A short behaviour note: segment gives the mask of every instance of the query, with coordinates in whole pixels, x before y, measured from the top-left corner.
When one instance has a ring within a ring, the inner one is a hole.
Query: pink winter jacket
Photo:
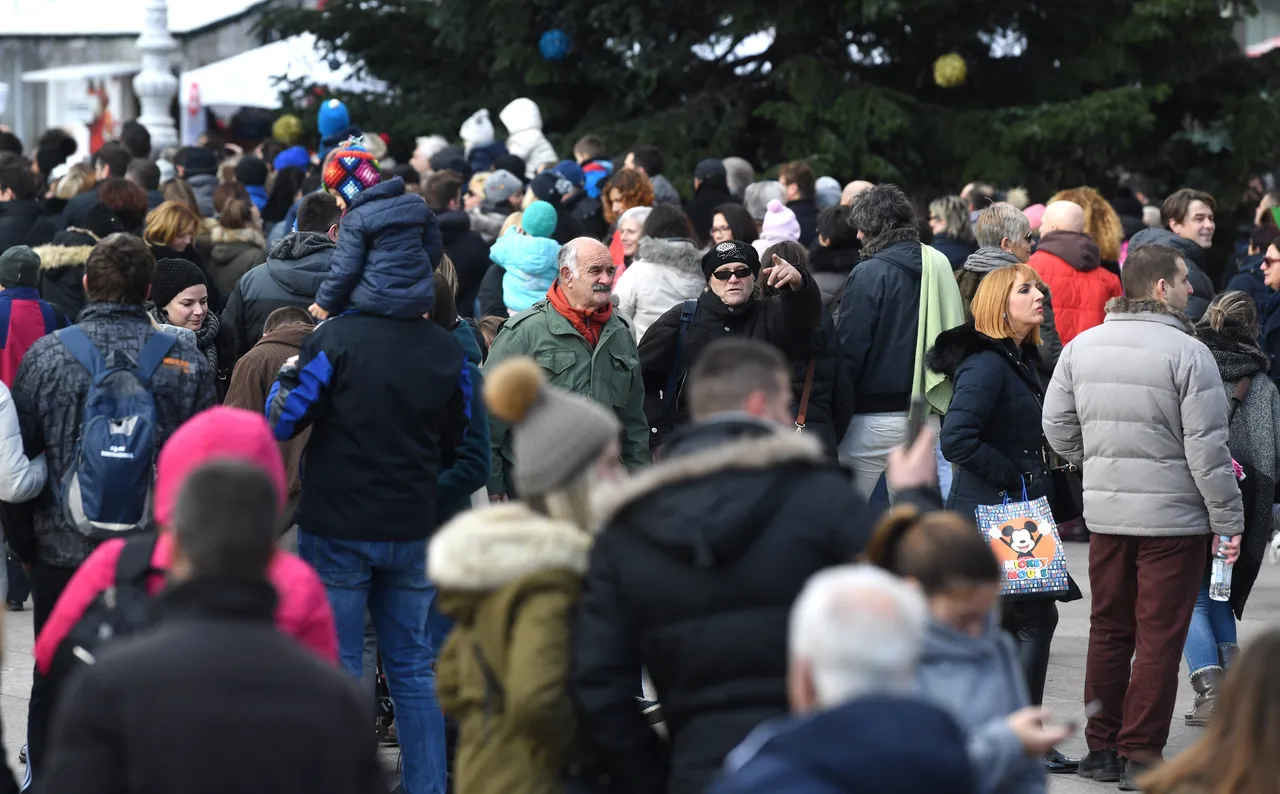
[[[322,582],[311,567],[293,554],[277,550],[267,573],[279,596],[275,617],[276,627],[333,664],[338,662],[338,647],[334,617]],[[42,674],[47,674],[58,648],[97,596],[114,582],[117,563],[125,542],[122,538],[102,543],[78,569],[61,595],[38,637],[35,648],[36,665]],[[172,532],[159,534],[152,560],[153,567],[159,570],[169,570],[174,546]],[[148,592],[154,597],[164,586],[164,576],[154,575],[148,582]]]

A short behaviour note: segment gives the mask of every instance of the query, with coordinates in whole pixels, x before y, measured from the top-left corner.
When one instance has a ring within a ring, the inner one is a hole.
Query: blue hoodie
[[[1047,784],[1041,759],[1028,757],[1019,741],[1004,721],[1008,715],[1030,704],[1023,671],[1010,638],[1001,629],[993,612],[983,635],[975,638],[933,620],[929,623],[917,675],[923,696],[949,712],[968,733],[968,750],[982,794],[1046,794]]]
[[[503,277],[503,301],[509,312],[513,315],[528,309],[535,303],[544,298],[558,274],[558,257],[561,245],[554,240],[520,233],[513,228],[495,242],[489,252],[490,260],[506,271]]]
[[[945,711],[921,699],[872,695],[807,717],[775,721],[762,725],[731,753],[724,775],[707,789],[707,794],[935,794],[977,794],[973,770],[966,752],[964,732]]]

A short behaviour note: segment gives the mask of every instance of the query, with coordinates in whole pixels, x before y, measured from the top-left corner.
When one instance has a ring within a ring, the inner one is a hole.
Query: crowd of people
[[[1109,193],[1077,186],[1034,205],[1024,190],[977,183],[919,204],[898,186],[820,176],[804,160],[780,164],[763,180],[743,157],[699,160],[689,185],[665,173],[663,152],[643,142],[621,151],[588,134],[562,160],[544,132],[537,103],[521,97],[499,112],[503,141],[485,109],[467,119],[456,138],[423,135],[403,165],[334,98],[318,106],[319,145],[309,148],[295,119],[281,118],[270,138],[156,151],[136,121],[84,158],[66,132],[50,130],[31,149],[0,131],[0,484],[9,610],[33,603],[36,665],[24,738],[25,790],[125,792],[219,791],[604,792],[735,794],[766,791],[1036,794],[1054,772],[1161,794],[1277,794],[1280,776],[1267,744],[1280,722],[1269,671],[1280,659],[1280,636],[1269,632],[1239,654],[1236,625],[1271,545],[1280,460],[1280,198],[1265,195],[1236,255],[1222,268],[1207,253],[1220,238],[1213,195],[1182,187],[1163,199],[1137,174]],[[1011,592],[981,516],[988,507],[1042,499],[1050,505],[1054,536],[1088,542],[1090,630],[1084,691],[1088,756],[1075,761],[1056,749],[1075,729],[1042,707],[1059,604],[1084,597],[1072,578],[1054,592]],[[1163,764],[1184,657],[1195,701],[1184,722],[1209,729],[1193,749]],[[1209,597],[1212,559],[1234,563],[1230,601]],[[399,746],[396,784],[380,767],[377,738]]]

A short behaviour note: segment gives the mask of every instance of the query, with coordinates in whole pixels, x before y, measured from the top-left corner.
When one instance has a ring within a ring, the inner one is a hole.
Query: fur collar
[[[266,250],[266,241],[261,232],[253,228],[230,229],[220,226],[215,226],[210,233],[210,238],[213,244],[243,243]]]
[[[1192,336],[1196,335],[1194,324],[1186,314],[1169,306],[1161,301],[1150,299],[1131,299],[1121,296],[1110,299],[1105,306],[1106,315],[1129,315],[1150,314],[1168,317],[1177,321],[1185,332]]]
[[[630,505],[670,485],[726,471],[767,469],[783,463],[798,462],[822,463],[826,461],[821,444],[813,435],[799,435],[781,428],[769,435],[733,441],[686,455],[673,457],[645,469],[600,497],[597,514],[602,524],[607,524]]]
[[[35,253],[40,257],[40,269],[56,269],[74,266],[84,266],[94,246],[69,246],[47,245],[34,248]]]
[[[1015,355],[1015,348],[1011,340],[997,340],[980,333],[971,323],[947,330],[937,336],[934,346],[926,353],[926,363],[930,369],[953,379],[955,371],[962,362],[969,357],[989,350],[997,352],[1003,357],[1013,360]],[[1037,348],[1029,345],[1020,350],[1022,360],[1034,367],[1041,360]]]
[[[645,237],[640,240],[638,250],[638,259],[669,267],[673,269],[695,275],[702,276],[701,261],[703,252],[690,241],[681,239],[662,239]]]
[[[592,537],[571,524],[553,520],[534,512],[522,503],[514,502],[462,513],[437,532],[430,544],[428,556],[429,578],[438,586],[455,590],[484,591],[496,590],[515,580],[541,571],[561,569],[584,575]]]
[[[862,241],[861,258],[865,260],[892,244],[907,241],[919,242],[919,233],[914,227],[904,227],[890,230],[874,237],[870,237]]]

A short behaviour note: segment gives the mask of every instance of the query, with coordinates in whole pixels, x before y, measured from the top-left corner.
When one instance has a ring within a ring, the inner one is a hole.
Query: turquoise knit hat
[[[539,200],[534,202],[524,210],[520,223],[526,234],[536,237],[550,238],[554,233],[558,219],[556,210],[549,202]]]

